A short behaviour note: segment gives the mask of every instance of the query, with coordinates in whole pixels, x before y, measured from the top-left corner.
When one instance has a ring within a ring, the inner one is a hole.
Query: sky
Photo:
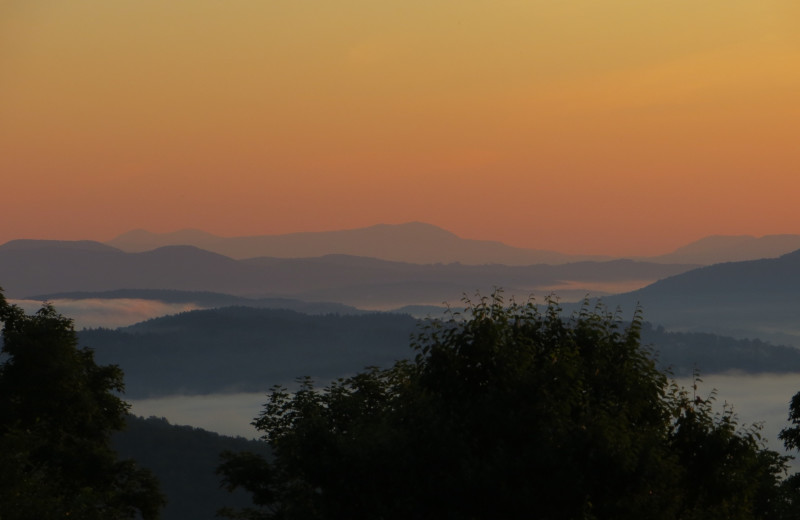
[[[166,232],[192,227],[227,236],[333,230],[417,221],[438,225],[465,238],[497,240],[516,246],[583,254],[646,255],[664,253],[707,235],[800,233],[800,5],[797,0],[411,0],[169,0],[0,0],[0,192],[4,213],[0,226],[0,243],[17,238],[107,240],[135,228]]]

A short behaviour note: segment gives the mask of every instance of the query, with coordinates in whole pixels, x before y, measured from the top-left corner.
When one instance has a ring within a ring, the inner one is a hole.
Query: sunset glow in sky
[[[499,240],[515,246],[594,254],[658,254],[709,234],[800,234],[800,0],[388,0],[0,0],[0,192],[3,208],[0,243],[16,238],[107,239],[137,227],[162,232],[192,227],[227,236],[327,230],[412,221],[430,222],[466,238]]]

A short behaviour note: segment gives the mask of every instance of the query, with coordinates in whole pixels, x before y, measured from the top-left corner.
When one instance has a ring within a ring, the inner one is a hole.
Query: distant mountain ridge
[[[706,296],[712,301],[716,300],[720,305],[727,303],[718,299],[723,296],[729,297],[734,295],[757,299],[763,298],[784,299],[795,298],[800,302],[800,249],[776,258],[720,263],[695,269],[662,279],[646,287],[633,292],[628,295],[649,299],[656,298],[681,298]]]
[[[171,233],[157,234],[142,230],[128,232],[107,242],[111,246],[127,252],[141,252],[169,245],[190,245],[237,259],[261,257],[286,258],[304,258],[338,254],[420,264],[449,263],[457,262],[471,265],[494,264],[514,265],[559,264],[577,261],[610,259],[600,255],[568,255],[552,251],[518,248],[494,241],[465,239],[434,225],[417,222],[395,225],[380,224],[364,228],[319,232],[305,232],[275,235],[232,237],[221,237],[198,230],[184,230]]]
[[[414,304],[441,304],[445,301],[458,302],[464,294],[490,293],[494,287],[503,287],[508,294],[524,299],[533,294],[544,295],[556,290],[564,297],[570,294],[581,299],[588,292],[601,295],[608,286],[640,287],[655,280],[690,269],[695,266],[658,264],[625,260],[529,266],[442,264],[416,264],[342,255],[331,255],[315,258],[259,258],[237,260],[192,246],[168,246],[140,253],[128,253],[106,246],[101,251],[88,247],[77,248],[56,243],[41,243],[38,247],[18,249],[0,246],[0,283],[9,298],[25,298],[29,296],[79,291],[92,292],[126,289],[165,289],[185,291],[205,291],[259,298],[290,298],[313,302],[336,302],[368,309],[385,309]]]
[[[259,236],[221,237],[197,229],[189,229],[168,233],[153,233],[143,230],[136,230],[120,235],[106,244],[127,252],[142,252],[170,245],[189,245],[237,259],[261,257],[286,258],[304,258],[339,254],[421,264],[458,262],[471,265],[494,264],[514,265],[559,264],[588,260],[610,260],[612,257],[597,255],[571,255],[545,250],[518,248],[495,241],[465,239],[434,225],[418,222],[394,225],[380,224],[364,228],[321,232],[307,232]],[[747,235],[733,236],[709,236],[686,245],[666,254],[634,259],[651,262],[706,265],[723,262],[773,258],[800,248],[800,235],[785,234],[756,237]]]
[[[646,319],[674,330],[689,331],[704,331],[740,337],[755,337],[800,347],[800,250],[774,258],[714,264],[664,278],[648,286],[629,293],[607,296],[602,299],[609,306],[620,306],[624,309],[632,309],[637,305],[642,307]]]
[[[721,235],[708,236],[679,248],[669,254],[646,258],[651,261],[671,263],[688,263],[708,265],[725,262],[735,262],[771,258],[775,258],[800,249],[800,235],[784,234],[780,235],[766,235],[758,238],[748,235],[725,236]]]

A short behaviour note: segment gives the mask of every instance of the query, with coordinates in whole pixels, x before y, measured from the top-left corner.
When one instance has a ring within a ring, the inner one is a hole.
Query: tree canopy
[[[240,487],[252,492],[255,508],[222,512],[230,518],[263,519],[539,518],[544,519],[746,519],[777,518],[783,501],[780,484],[788,459],[764,447],[757,427],[741,428],[731,410],[713,411],[714,395],[699,396],[696,388],[682,389],[656,368],[651,352],[640,344],[641,315],[637,313],[629,326],[623,326],[617,314],[585,305],[580,312],[566,318],[554,300],[541,308],[531,303],[505,305],[500,292],[467,305],[466,313],[454,313],[444,320],[430,320],[412,343],[416,358],[385,369],[372,368],[319,389],[306,377],[294,391],[274,386],[262,413],[254,422],[273,451],[271,460],[249,453],[227,453],[218,471],[229,489]]]
[[[123,373],[117,366],[97,366],[90,349],[78,349],[76,335],[71,321],[46,304],[36,314],[28,315],[19,307],[8,303],[0,291],[0,320],[3,324],[3,344],[0,356],[0,514],[0,520],[66,518],[99,519],[157,518],[164,501],[154,477],[128,460],[119,460],[110,444],[111,434],[123,428],[129,407],[116,393],[123,391]]]

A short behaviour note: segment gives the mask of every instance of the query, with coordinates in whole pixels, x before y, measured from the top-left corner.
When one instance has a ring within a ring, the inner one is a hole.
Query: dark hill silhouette
[[[286,310],[229,307],[220,309],[193,311],[154,319],[116,330],[100,329],[82,330],[79,334],[81,346],[93,347],[98,364],[119,364],[126,374],[126,396],[133,399],[178,394],[204,394],[242,391],[265,392],[274,384],[293,386],[296,377],[308,375],[319,381],[327,381],[352,374],[370,365],[388,367],[397,360],[412,357],[415,353],[410,347],[410,337],[420,331],[418,321],[410,316],[390,313],[372,313],[364,315],[308,315]],[[695,366],[705,374],[731,370],[779,372],[800,371],[800,350],[766,344],[762,341],[744,340],[699,333],[670,333],[662,328],[646,326],[643,332],[643,341],[654,345],[661,367],[673,367],[676,375],[689,375]]]
[[[184,244],[191,245],[239,259],[259,257],[294,258],[315,257],[333,254],[368,257],[385,260],[424,264],[459,262],[472,265],[492,263],[511,265],[528,265],[542,263],[560,264],[573,261],[609,259],[605,257],[588,255],[567,255],[551,251],[517,248],[495,241],[463,239],[452,233],[433,225],[417,222],[395,225],[382,224],[358,229],[318,232],[308,232],[273,235],[234,237],[221,237],[197,230],[184,230],[171,233],[159,234],[138,230],[123,234],[107,243],[128,252],[140,252],[168,245]]]
[[[169,246],[141,253],[126,253],[112,249],[98,251],[50,244],[45,247],[29,249],[0,249],[0,283],[9,298],[22,298],[35,295],[81,291],[95,292],[122,289],[163,289],[187,291],[208,291],[257,298],[290,298],[316,302],[325,301],[372,308],[390,308],[413,304],[440,304],[444,301],[459,302],[464,293],[471,294],[477,291],[489,294],[495,286],[503,287],[510,294],[522,299],[554,290],[570,295],[560,288],[565,285],[579,298],[588,293],[604,294],[594,286],[639,285],[689,269],[694,266],[657,264],[624,260],[553,265],[510,266],[500,265],[429,264],[423,265],[340,255],[298,259],[264,258],[237,260],[190,246]]]
[[[796,294],[800,286],[800,249],[775,259],[766,259],[723,263],[702,267],[660,280],[648,286],[629,294],[643,299],[666,298],[683,298],[689,295],[719,302],[719,296],[731,296],[765,298],[782,298]]]
[[[186,290],[208,290],[222,292],[247,293],[259,271],[226,257],[188,246],[172,246],[149,252],[132,254],[109,248],[105,250],[80,249],[53,243],[32,249],[0,249],[0,285],[5,289],[7,297],[22,297],[26,295],[72,291],[98,291],[122,288],[143,289],[157,287]]]
[[[221,487],[221,481],[215,471],[220,462],[220,453],[224,451],[249,451],[269,457],[270,452],[266,443],[235,437],[226,436],[194,427],[173,425],[163,418],[151,417],[147,419],[130,415],[127,419],[127,427],[113,436],[113,445],[123,459],[134,459],[140,467],[149,468],[159,481],[161,489],[167,498],[167,504],[161,515],[162,520],[214,520],[218,509],[224,506],[246,507],[252,504],[251,496],[242,491],[231,493]]]
[[[620,305],[628,309],[638,302],[643,308],[648,319],[673,329],[716,332],[742,337],[759,337],[778,342],[800,346],[800,256],[799,250],[777,258],[717,264],[696,269],[663,279],[639,290],[624,294],[605,297],[604,301],[611,306]]]
[[[194,311],[150,320],[117,330],[97,329],[84,330],[79,333],[81,345],[93,347],[98,364],[118,364],[126,374],[126,397],[135,398],[182,393],[197,394],[232,391],[266,392],[273,384],[292,384],[295,378],[306,374],[325,381],[353,373],[369,365],[390,366],[395,360],[410,356],[409,338],[417,329],[417,321],[409,315],[374,313],[362,315],[309,315],[287,310],[228,307],[220,309]]]

